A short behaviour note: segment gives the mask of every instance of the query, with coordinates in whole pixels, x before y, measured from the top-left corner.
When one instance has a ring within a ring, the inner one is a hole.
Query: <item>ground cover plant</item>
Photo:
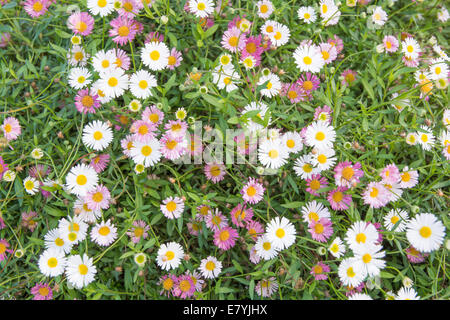
[[[0,0],[0,295],[2,299],[331,299],[336,300],[359,299],[448,299],[449,202],[450,116],[449,99],[448,14],[446,1],[377,0],[239,1],[187,0],[92,0],[78,1],[28,0],[23,2]]]

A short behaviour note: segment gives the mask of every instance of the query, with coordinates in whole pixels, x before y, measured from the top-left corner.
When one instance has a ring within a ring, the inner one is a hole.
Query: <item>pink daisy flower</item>
[[[233,53],[240,51],[245,47],[246,40],[245,38],[245,34],[240,31],[237,27],[233,27],[224,32],[221,43],[223,47]]]
[[[157,126],[161,124],[164,118],[164,113],[160,110],[154,105],[150,106],[152,107],[146,107],[143,112],[141,116],[142,120],[150,122],[156,125]]]
[[[105,210],[109,208],[109,204],[111,197],[110,193],[108,189],[108,188],[103,185],[99,184],[101,185],[96,186],[93,190],[87,193],[84,199],[87,203],[87,207],[91,210],[96,211],[103,209]]]
[[[173,292],[175,285],[178,281],[178,279],[175,275],[171,274],[167,274],[169,275],[165,275],[160,278],[158,284],[162,286],[162,290],[160,291],[160,295],[165,295],[163,296],[169,297]]]
[[[130,119],[130,118],[128,115],[124,114],[116,114],[115,117],[115,121],[117,122],[114,126],[115,130],[119,130],[123,128],[121,127],[127,127],[129,123]]]
[[[326,273],[330,272],[330,267],[327,265],[321,262],[318,262],[317,264],[312,267],[310,274],[314,275],[315,280],[326,280],[328,279],[328,275]]]
[[[94,26],[94,19],[89,13],[85,12],[76,12],[71,15],[68,19],[67,25],[75,34],[79,34],[83,36],[87,36],[87,35],[91,34],[92,31]]]
[[[238,237],[238,232],[234,229],[230,227],[227,226],[216,231],[214,235],[214,244],[219,248],[223,250],[227,250],[233,247],[234,247],[236,240]]]
[[[336,47],[337,53],[338,54],[340,54],[342,51],[344,47],[343,40],[336,35],[335,34],[332,38],[328,39],[328,41],[327,42],[333,46]]]
[[[215,232],[215,231],[219,230],[228,226],[228,219],[216,208],[215,212],[213,214],[212,212],[207,215],[205,222],[206,222],[206,226],[211,230]]]
[[[265,187],[264,189],[263,185],[253,178],[249,178],[248,182],[247,183],[242,189],[240,193],[242,194],[244,201],[249,203],[251,204],[255,204],[262,200],[263,198]]]
[[[415,186],[418,182],[419,175],[417,170],[410,170],[407,166],[405,167],[404,167],[400,175],[400,180],[399,184],[400,188],[411,188]]]
[[[16,140],[21,133],[21,127],[18,120],[14,117],[9,117],[5,119],[1,128],[4,134],[4,136],[7,140],[8,141]]]
[[[318,190],[322,188],[325,188],[328,184],[328,182],[326,178],[321,176],[320,174],[313,174],[310,178],[306,179],[307,188],[306,191],[315,196],[319,196]]]
[[[360,182],[360,178],[363,178],[364,173],[361,169],[361,164],[358,162],[354,164],[349,161],[345,161],[339,163],[334,169],[335,175],[334,173],[335,182],[337,186],[341,186],[349,188],[356,186]]]
[[[46,13],[50,4],[47,0],[27,0],[24,4],[24,9],[32,18],[36,18]]]
[[[128,230],[130,231],[127,231],[127,235],[132,239],[130,240],[134,243],[138,243],[141,239],[146,239],[148,236],[148,230],[151,228],[142,220],[137,220],[132,223],[133,227]]]
[[[252,209],[251,208],[247,208],[241,204],[239,204],[235,207],[234,207],[230,213],[231,217],[232,223],[238,227],[243,227],[249,223],[250,223],[254,213]]]
[[[160,138],[161,152],[164,157],[170,160],[175,160],[181,157],[186,151],[186,147],[184,141],[183,136],[175,136],[170,132],[168,132],[163,135],[161,139]]]
[[[255,246],[253,246],[249,251],[249,260],[254,264],[258,264],[260,262],[261,258],[257,253]]]
[[[138,0],[122,0],[122,5],[120,9],[118,11],[119,16],[125,17],[131,19],[138,15],[140,10],[144,7],[142,1]]]
[[[415,59],[406,57],[407,56],[402,56],[402,60],[405,65],[405,66],[410,67],[417,67],[419,65],[420,59],[420,58]],[[420,56],[420,53],[419,54]]]
[[[385,206],[389,201],[389,191],[385,188],[383,184],[379,182],[370,182],[365,190],[362,195],[365,204],[368,204],[370,207],[375,208],[379,208]]]
[[[237,145],[237,152],[242,155],[248,155],[253,153],[257,148],[257,141],[256,134],[252,132],[251,131],[248,135],[244,132],[243,132],[233,138]]]
[[[337,57],[337,51],[336,47],[328,43],[321,43],[319,46],[320,51],[325,62],[325,64],[328,64],[334,61]]]
[[[130,131],[133,135],[133,140],[141,142],[145,142],[153,138],[155,138],[157,128],[156,125],[151,122],[143,120],[135,120],[131,126]]]
[[[389,35],[388,35],[384,37],[383,41],[383,45],[386,51],[387,52],[391,53],[396,52],[399,47],[399,43],[395,36]]]
[[[3,177],[4,173],[8,170],[8,166],[4,161],[1,155],[0,158],[0,181]]]
[[[128,157],[132,157],[131,156],[130,150],[133,148],[134,144],[134,140],[133,135],[129,135],[122,139],[121,141],[121,145],[123,153]]]
[[[5,239],[0,239],[0,262],[6,259],[7,253],[13,253],[13,250],[9,249],[8,249],[10,245]]]
[[[169,120],[167,124],[166,122],[164,129],[168,130],[175,136],[179,136],[184,137],[187,130],[188,126],[186,122],[181,120]]]
[[[339,211],[340,210],[347,210],[352,201],[351,195],[346,194],[344,193],[348,188],[343,186],[339,186],[337,189],[331,190],[328,194],[327,199],[329,202],[333,210]]]
[[[157,42],[164,42],[164,35],[157,32],[152,32],[154,31],[150,32],[149,32],[146,37],[144,43]]]
[[[245,45],[241,50],[241,55],[251,55],[255,57],[260,57],[264,50],[261,45],[261,42],[262,36],[260,35],[256,36],[249,36],[246,40]]]
[[[197,219],[190,218],[189,222],[187,224],[188,230],[190,234],[197,237],[202,230],[202,225],[201,221],[195,220]]]
[[[32,211],[28,212],[23,212],[21,216],[21,226],[25,228],[26,228],[32,232],[34,231],[37,226],[37,220],[36,222],[34,218],[37,217],[38,214],[35,212]]]
[[[116,61],[113,63],[115,64],[117,68],[121,68],[124,70],[129,70],[130,65],[131,61],[130,57],[128,55],[124,50],[116,48],[110,49],[107,53],[112,50],[116,57]]]
[[[234,17],[228,24],[228,29],[230,29],[234,27],[239,28],[242,20],[246,19],[246,15],[245,13],[242,17],[242,18],[239,16]]]
[[[330,238],[333,233],[332,223],[330,219],[326,218],[321,218],[318,220],[311,220],[308,227],[309,227],[308,231],[309,231],[313,239],[320,242],[325,242]]]
[[[195,291],[200,292],[202,291],[204,282],[205,282],[201,277],[200,273],[196,271],[190,272],[192,271],[188,271],[187,270],[186,275],[190,276],[193,282],[195,287]]]
[[[252,220],[246,224],[247,233],[254,241],[258,241],[256,240],[265,233],[263,225],[259,222],[255,220]]]
[[[331,125],[332,119],[332,111],[330,107],[326,105],[322,106],[324,107],[319,107],[315,108],[314,119],[315,120],[322,121],[326,122]]]
[[[390,184],[396,184],[400,179],[400,172],[396,165],[394,164],[389,164],[381,171],[380,175],[382,179],[382,182]]]
[[[357,73],[354,71],[350,69],[346,69],[348,70],[343,71],[340,76],[342,77],[342,82],[341,82],[343,86],[350,86],[356,79]]]
[[[94,91],[87,88],[88,89],[83,89],[78,91],[76,96],[75,99],[75,105],[78,111],[85,114],[87,113],[91,113],[95,114],[96,113],[96,109],[100,108],[100,104],[101,104],[98,98],[98,96]]]
[[[307,97],[307,95],[303,89],[296,83],[283,83],[282,85],[281,94],[282,96],[286,96],[290,101],[292,103],[297,103],[301,101],[304,101]]]
[[[38,165],[33,166],[29,169],[28,174],[32,177],[41,181],[49,174],[51,173],[51,169],[49,166],[41,164],[36,164]]]
[[[208,180],[212,181],[214,184],[223,180],[226,173],[225,166],[222,164],[206,164],[204,167],[204,172]]]
[[[176,48],[172,48],[168,59],[168,63],[167,67],[169,70],[173,70],[177,67],[180,66],[181,62],[183,59],[181,52],[177,51]]]
[[[312,92],[318,89],[320,84],[320,81],[318,77],[309,72],[306,72],[306,76],[302,74],[298,80],[296,82],[299,87],[301,87],[304,92],[310,97],[311,97]]]
[[[124,45],[129,41],[133,41],[137,33],[137,26],[135,21],[131,19],[125,18],[127,17],[118,16],[109,23],[113,27],[109,31],[109,36],[113,38],[112,40],[116,43],[120,45]]]
[[[98,173],[100,173],[106,169],[107,165],[109,162],[110,157],[109,154],[102,154],[98,155],[91,159],[90,166],[94,168],[94,170]]]
[[[192,279],[189,275],[182,275],[177,278],[177,281],[176,281],[172,292],[173,296],[185,299],[193,296],[195,291],[195,285]]]
[[[188,134],[187,137],[188,141],[187,142],[187,153],[191,156],[193,157],[201,155],[203,151],[202,138],[194,134]]]
[[[353,295],[358,292],[358,293],[362,292],[362,291],[365,287],[365,286],[364,282],[360,282],[362,283],[356,287],[350,286],[344,286],[345,291],[346,289],[345,295],[348,297]]]
[[[33,300],[52,300],[53,296],[53,292],[48,283],[38,283],[32,288],[31,289],[31,294],[33,294],[34,295]]]
[[[197,213],[195,217],[197,221],[205,221],[205,223],[207,218],[212,212],[212,210],[210,206],[202,204],[196,208],[197,212]]]
[[[429,256],[427,255],[429,254],[422,253],[418,251],[418,250],[411,246],[405,250],[407,255],[408,260],[412,263],[421,263],[425,261],[425,257]]]

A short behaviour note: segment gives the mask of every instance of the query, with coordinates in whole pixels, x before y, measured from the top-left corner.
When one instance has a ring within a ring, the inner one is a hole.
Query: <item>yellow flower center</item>
[[[426,226],[423,226],[419,231],[420,235],[424,238],[429,238],[431,236],[432,232],[430,228]]]
[[[168,278],[163,281],[163,286],[164,290],[168,291],[172,289],[174,283],[172,279],[170,278]]]
[[[107,236],[110,232],[110,228],[107,226],[103,226],[99,228],[98,233],[103,236]]]
[[[314,228],[315,233],[318,234],[322,234],[324,230],[324,228],[323,224],[319,223],[317,223]]]
[[[206,6],[203,2],[199,2],[197,6],[197,9],[201,11],[205,10]]]
[[[378,196],[379,192],[379,191],[378,189],[374,187],[370,193],[370,197],[375,198]]]
[[[309,185],[312,190],[317,190],[319,189],[321,185],[319,181],[320,180],[315,179],[311,181],[310,184],[311,185]]]
[[[320,154],[317,158],[318,162],[321,164],[325,164],[327,160],[327,158],[324,154]]]
[[[86,176],[81,174],[81,175],[78,176],[76,180],[76,183],[79,185],[85,185],[87,182],[87,178]]]
[[[103,137],[103,136],[102,132],[98,131],[96,131],[95,133],[94,131],[93,137],[96,141],[97,139],[97,141],[102,139]]]
[[[366,235],[362,233],[360,233],[356,235],[356,242],[359,243],[365,243],[366,241]]]
[[[333,201],[337,203],[343,200],[343,193],[339,191],[338,191],[334,193],[332,197]]]
[[[219,176],[221,172],[220,168],[217,166],[212,166],[210,170],[210,174],[215,177]]]
[[[307,163],[308,164],[304,164],[302,168],[304,172],[309,173],[313,170],[312,169],[311,165]]]
[[[347,269],[347,276],[351,278],[352,278],[356,275],[352,267],[351,267]]]
[[[33,10],[36,12],[40,12],[43,8],[43,4],[40,2],[38,1],[34,3],[33,6]]]
[[[169,56],[168,61],[168,65],[175,65],[176,61],[177,61],[175,57],[173,56]]]
[[[102,201],[103,199],[103,194],[100,192],[96,192],[92,197],[93,201],[98,203]]]
[[[58,260],[56,258],[52,257],[49,260],[48,258],[47,264],[49,268],[55,268],[58,264]]]
[[[400,220],[398,216],[392,216],[390,220],[391,220],[391,223],[395,225],[399,220]]]
[[[236,47],[238,43],[238,37],[234,36],[233,36],[229,38],[228,42],[231,47]]]
[[[166,209],[170,212],[172,212],[176,210],[177,206],[177,204],[173,201],[171,201],[166,204]]]
[[[143,156],[148,157],[152,152],[152,148],[149,146],[146,146],[142,147],[141,151],[142,155],[145,155]]]
[[[205,268],[209,271],[213,271],[215,268],[216,267],[214,262],[212,261],[208,261],[205,266]]]
[[[157,61],[160,57],[160,55],[159,51],[155,50],[150,53],[150,57],[153,61]]]
[[[260,12],[262,13],[266,13],[269,9],[267,5],[265,4],[264,4],[260,6]]]
[[[62,247],[64,244],[64,240],[60,238],[56,238],[55,240],[55,244],[60,247]]]
[[[121,37],[127,37],[129,35],[130,31],[130,29],[126,26],[123,26],[119,27],[118,31],[118,35]]]
[[[102,8],[106,6],[107,5],[107,1],[105,0],[98,0],[97,4],[98,6],[98,7]]]
[[[114,87],[118,85],[118,81],[115,77],[111,77],[108,81],[108,85],[111,87]]]
[[[78,267],[79,273],[82,275],[86,275],[88,272],[88,267],[84,264],[80,264]]]
[[[312,63],[312,59],[308,56],[305,56],[303,59],[304,64],[309,65]]]
[[[256,193],[256,188],[252,186],[248,187],[246,192],[248,196],[253,197]]]
[[[348,181],[352,178],[354,174],[354,170],[350,167],[345,167],[342,171],[342,177]]]
[[[165,255],[165,256],[167,260],[171,260],[175,257],[175,253],[172,251],[167,251]]]
[[[362,258],[363,262],[367,264],[370,263],[370,262],[372,259],[371,255],[367,253],[365,254],[364,254]]]
[[[49,291],[47,287],[41,287],[40,289],[39,287],[38,293],[39,291],[39,295],[44,296],[44,297],[48,295],[49,293]]]
[[[88,95],[84,96],[81,100],[82,105],[86,107],[91,107],[94,103],[94,101],[92,97]]]
[[[230,234],[228,230],[224,230],[220,233],[219,237],[221,241],[226,241],[230,238]]]
[[[315,138],[315,139],[319,141],[323,141],[325,138],[325,134],[322,132],[320,131],[316,133]]]
[[[322,51],[322,55],[324,60],[328,60],[330,56],[328,52],[326,51]]]
[[[275,233],[278,238],[283,238],[285,235],[285,231],[281,228],[280,228],[275,232],[277,233]]]
[[[275,159],[278,158],[278,151],[274,149],[270,150],[268,154],[271,159]]]
[[[84,32],[87,28],[88,27],[86,23],[82,21],[81,21],[77,23],[76,28],[80,33]]]

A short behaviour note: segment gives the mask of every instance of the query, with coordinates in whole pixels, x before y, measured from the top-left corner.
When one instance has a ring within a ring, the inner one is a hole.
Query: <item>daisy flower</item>
[[[388,212],[388,214],[383,218],[384,220],[384,225],[388,231],[390,231],[403,232],[406,228],[406,224],[408,220],[408,214],[406,211],[399,209],[393,209]],[[394,226],[398,223],[396,227]]]
[[[264,297],[268,298],[272,296],[278,289],[278,284],[274,277],[269,277],[271,278],[261,280],[257,283],[255,287],[255,291],[260,297]]]
[[[136,97],[141,99],[145,99],[153,95],[150,89],[157,86],[157,81],[155,77],[148,72],[144,70],[139,70],[130,77],[129,83],[129,87],[132,94]]]
[[[159,141],[153,138],[145,142],[133,141],[133,145],[130,150],[130,155],[135,163],[139,164],[143,164],[145,168],[153,166],[160,161],[161,155],[161,149]]]
[[[332,223],[330,219],[326,218],[321,218],[318,220],[312,220],[309,224],[308,228],[309,227],[308,231],[309,231],[313,239],[319,242],[325,242],[330,238],[333,233]]]
[[[369,295],[361,293],[355,293],[351,295],[348,299],[349,300],[373,300]]]
[[[87,0],[87,6],[90,12],[94,15],[99,15],[102,17],[104,17],[108,15],[114,11],[114,7],[113,2],[112,0]]]
[[[34,295],[33,300],[52,300],[53,296],[53,292],[48,283],[37,283],[36,285],[31,288],[30,292]]]
[[[343,72],[342,73],[340,76],[342,78],[342,82],[341,82],[343,86],[350,86],[356,79],[357,73],[354,71],[350,69],[348,69]]]
[[[64,254],[66,254],[70,252],[72,248],[72,244],[66,241],[64,241],[63,237],[60,233],[59,229],[55,228],[48,231],[44,238],[45,243],[45,247],[46,249],[50,249],[62,252]]]
[[[204,168],[204,172],[208,180],[209,180],[214,183],[216,183],[222,181],[226,173],[225,166],[222,164],[206,164]]]
[[[402,287],[398,292],[396,296],[395,295],[395,300],[420,300],[420,297],[418,296],[416,291],[412,288],[408,288]]]
[[[248,222],[247,223],[245,227],[247,230],[247,234],[255,241],[257,240],[259,236],[263,235],[264,231],[263,225],[257,221],[256,220],[252,220]]]
[[[379,182],[372,181],[368,185],[362,195],[365,204],[368,204],[372,208],[378,208],[383,207],[389,202],[390,196],[389,192],[383,184]]]
[[[99,217],[101,217],[101,210],[91,210],[88,206],[87,198],[83,197],[82,198],[78,198],[74,203],[75,214],[80,218],[83,222],[90,223],[96,222]]]
[[[236,207],[234,207],[230,213],[232,221],[232,223],[239,227],[243,227],[247,224],[251,222],[251,218],[253,217],[253,210],[250,208],[245,208],[245,204],[244,206],[239,203]]]
[[[88,113],[96,113],[96,109],[100,108],[100,103],[98,95],[91,89],[85,89],[78,91],[76,96],[75,99],[75,105],[78,111],[85,114]]]
[[[39,181],[32,177],[29,176],[23,180],[23,184],[26,192],[31,195],[33,195],[37,193],[39,189],[40,183]]]
[[[113,98],[112,96],[106,96],[105,92],[101,89],[103,88],[104,90],[104,87],[101,88],[100,85],[101,79],[99,79],[93,83],[91,87],[91,89],[94,93],[98,95],[98,99],[102,105],[103,104],[110,102]]]
[[[400,178],[400,174],[399,170],[395,164],[390,164],[383,168],[380,174],[381,179],[382,177],[382,182],[392,184],[399,182]]]
[[[383,38],[383,45],[386,52],[392,53],[397,51],[399,47],[399,43],[396,37],[395,37],[391,35],[388,35]]]
[[[371,17],[372,21],[373,22],[377,25],[382,26],[385,24],[388,18],[387,14],[380,6],[376,6]]]
[[[281,250],[290,247],[295,241],[296,230],[292,223],[284,217],[276,217],[270,221],[270,222],[266,227],[266,234],[268,239],[272,242],[274,247]]]
[[[176,48],[172,48],[169,55],[168,60],[167,68],[170,70],[174,70],[176,67],[180,66],[181,62],[183,59],[181,52],[177,51]]]
[[[214,244],[219,248],[223,250],[228,250],[233,247],[234,247],[236,240],[238,237],[238,232],[234,229],[230,227],[225,227],[215,231],[214,238]]]
[[[321,0],[319,4],[320,8],[320,14],[322,19],[323,19],[322,23],[326,26],[334,25],[338,23],[341,13],[336,5],[335,6],[334,0]]]
[[[411,37],[407,37],[403,42],[402,40],[402,51],[404,54],[406,58],[412,59],[414,60],[418,58],[421,51],[421,49],[417,41]]]
[[[352,202],[352,198],[350,194],[345,194],[345,192],[349,188],[341,186],[336,189],[332,190],[328,193],[327,199],[329,202],[333,210],[347,210]]]
[[[70,172],[66,175],[66,185],[69,192],[79,196],[84,196],[88,192],[92,190],[97,186],[98,182],[98,176],[95,170],[91,167],[85,164],[79,164],[71,168]]]
[[[219,275],[222,270],[222,263],[214,257],[209,255],[206,259],[202,259],[200,264],[199,269],[201,273],[204,278],[209,279],[215,278]]]
[[[315,22],[317,17],[314,8],[310,6],[303,6],[298,9],[297,14],[299,18],[300,19],[304,22],[308,24],[313,23]]]
[[[407,255],[407,259],[412,263],[421,263],[425,261],[425,257],[429,255],[428,254],[419,252],[419,251],[412,246],[409,246],[405,251]]]
[[[67,261],[66,273],[68,282],[73,286],[78,289],[80,289],[86,286],[93,281],[94,281],[97,270],[93,263],[93,259],[84,254],[82,258],[80,255],[70,256]]]
[[[345,245],[340,238],[341,237],[336,237],[333,241],[328,248],[328,250],[335,258],[339,258],[343,255],[345,254],[346,249]]]
[[[140,11],[144,6],[143,2],[140,0],[121,0],[122,2],[121,8],[118,11],[119,16],[121,16],[131,18],[138,16]]]
[[[319,45],[319,49],[322,55],[325,64],[328,64],[335,60],[337,57],[337,52],[336,47],[328,43],[322,43]]]
[[[156,71],[161,70],[167,67],[170,54],[168,47],[164,43],[160,42],[151,42],[146,44],[141,50],[141,57],[142,63],[150,69]]]
[[[181,157],[186,151],[186,142],[182,136],[175,136],[169,132],[165,133],[160,140],[161,148],[161,152],[164,157],[170,160],[175,160]]]
[[[240,29],[236,27],[232,27],[224,32],[221,43],[224,49],[228,50],[233,53],[240,51],[245,47],[246,40],[245,39],[245,34],[241,32],[241,30]]]
[[[117,98],[123,95],[123,94],[128,88],[129,84],[129,80],[123,69],[119,68],[115,68],[103,73],[100,78],[98,83],[99,87],[106,96],[114,98]]]
[[[93,80],[89,79],[91,77],[91,73],[86,68],[82,67],[75,67],[77,68],[72,68],[69,73],[68,80],[71,87],[78,90],[83,88],[91,83],[92,81]]]
[[[275,47],[277,47],[281,46],[285,44],[289,41],[290,35],[290,31],[288,27],[280,23],[277,23],[274,28],[273,33],[270,34],[269,37],[270,40]]]
[[[291,103],[298,103],[298,102],[306,100],[308,98],[308,94],[300,87],[298,83],[283,83],[282,85],[281,92],[281,96],[285,96],[289,99]]]
[[[99,73],[103,73],[115,68],[116,68],[115,61],[116,61],[116,57],[113,51],[111,50],[105,52],[104,50],[100,50],[93,56],[92,60],[92,64],[94,68],[94,70],[98,72]]]
[[[230,92],[237,89],[238,87],[236,84],[240,78],[239,74],[234,70],[232,69],[223,69],[220,67],[216,67],[212,73],[213,77],[213,83],[215,83],[220,90],[224,89],[228,92]]]
[[[25,10],[32,18],[36,18],[46,13],[50,4],[52,3],[47,0],[27,0],[23,5]]]
[[[193,296],[195,291],[195,287],[194,283],[192,279],[189,275],[181,275],[181,276],[177,278],[177,280],[174,285],[172,292],[173,296],[178,297],[185,299]]]
[[[114,242],[117,237],[117,229],[110,221],[110,220],[105,221],[107,222],[102,221],[104,222],[99,223],[93,227],[90,234],[92,241],[96,243],[101,246],[108,246]]]
[[[311,45],[305,44],[307,45],[300,45],[294,52],[293,56],[298,68],[303,72],[309,71],[313,73],[319,72],[323,66],[324,66],[325,62],[319,48],[315,45]]]
[[[138,31],[135,21],[124,16],[119,16],[110,21],[111,28],[109,31],[109,35],[112,39],[113,42],[122,46],[129,42],[133,41]]]
[[[101,151],[108,147],[112,140],[113,136],[112,130],[106,123],[96,120],[86,125],[83,129],[83,133],[82,140],[84,144],[88,147],[93,149],[97,151]]]
[[[201,18],[205,18],[207,17],[213,12],[214,8],[214,4],[212,0],[189,0],[189,11],[193,13],[196,17]]]
[[[130,58],[124,50],[118,48],[114,48],[109,50],[110,51],[114,54],[116,58],[114,62],[114,65],[118,68],[120,68],[124,70],[128,70],[130,66],[131,60]]]
[[[327,265],[321,262],[319,262],[311,268],[311,270],[310,274],[312,274],[313,275],[315,280],[326,280],[328,279],[328,275],[326,273],[330,272],[330,267]]]
[[[160,248],[157,253],[156,263],[164,270],[168,270],[177,268],[181,264],[181,260],[184,255],[184,251],[182,247],[178,243],[174,242],[170,242],[166,244],[162,244]]]
[[[48,249],[43,252],[39,258],[38,265],[40,270],[42,274],[48,277],[55,277],[60,275],[64,273],[64,271],[66,264],[66,259],[63,251],[58,250],[54,249]],[[0,240],[0,250],[1,248],[1,242]]]
[[[280,139],[274,140],[267,140],[262,143],[259,147],[258,154],[258,159],[266,168],[277,169],[283,166],[287,161],[289,154],[286,147],[282,143]]]
[[[75,45],[69,50],[69,52],[67,55],[69,62],[70,65],[75,66],[77,65],[84,66],[87,64],[87,59],[89,56],[81,46]]]
[[[269,18],[272,13],[273,13],[274,9],[272,2],[268,0],[261,0],[256,3],[257,9],[257,14],[259,18],[265,19]]]
[[[164,118],[164,113],[160,110],[154,105],[153,106],[145,108],[141,116],[142,120],[152,123],[156,125],[160,125],[162,122]]]
[[[10,254],[14,252],[12,251],[14,250],[8,249],[10,245],[5,239],[0,239],[0,262],[6,259],[7,255],[8,252]]]
[[[356,287],[362,283],[366,276],[364,270],[361,265],[356,262],[355,258],[347,258],[342,260],[338,268],[338,273],[340,280],[342,284],[347,286]]]
[[[184,202],[181,198],[177,197],[168,197],[162,201],[162,203],[160,206],[161,212],[169,219],[176,219],[180,217],[184,210]]]
[[[324,149],[316,152],[316,153],[312,155],[313,165],[315,165],[318,170],[318,172],[321,172],[329,169],[334,166],[335,162],[336,162],[335,151],[332,149]]]
[[[345,240],[351,249],[354,250],[358,248],[365,247],[370,245],[374,245],[378,240],[379,235],[377,229],[373,224],[369,224],[363,221],[358,221],[353,223],[346,233],[346,237]]]
[[[19,121],[14,117],[7,117],[3,122],[2,126],[0,128],[2,129],[4,137],[5,137],[7,141],[11,141],[16,140],[21,133],[21,127]]]
[[[444,78],[448,78],[448,76],[449,70],[447,65],[444,60],[445,59],[439,58],[437,59],[432,59],[430,62],[430,71],[429,69],[430,74],[430,78],[433,80],[438,80]]]
[[[244,201],[249,203],[251,204],[255,204],[262,200],[263,198],[264,193],[265,189],[262,184],[258,182],[255,178],[249,178],[249,179],[246,185],[242,188],[240,192],[243,197]]]
[[[303,146],[302,139],[299,133],[294,131],[289,131],[291,132],[286,132],[282,137],[281,139],[282,143],[286,148],[286,150],[290,153],[297,153],[303,149]]]
[[[86,12],[75,12],[68,18],[67,23],[68,27],[76,34],[78,34],[82,36],[86,36],[90,34],[91,34],[92,31],[94,26],[94,18]]]
[[[186,133],[188,126],[186,122],[181,120],[175,120],[177,121],[171,120],[170,120],[165,124],[164,129],[168,130],[172,136],[177,137],[179,136],[184,137]]]
[[[355,264],[362,269],[364,273],[371,277],[377,276],[380,274],[380,270],[384,268],[387,262],[381,259],[385,257],[385,252],[381,251],[382,247],[381,245],[369,245],[367,246],[360,246],[354,249],[355,258]]]
[[[85,197],[85,200],[87,203],[88,208],[94,211],[98,211],[102,209],[106,210],[107,209],[109,208],[109,203],[111,198],[109,190],[104,186],[100,184],[101,185],[98,185],[92,190],[87,193]]]
[[[250,104],[246,105],[242,112],[243,116],[244,115],[248,112],[254,111],[257,110],[259,111],[256,116],[257,117],[262,120],[265,119],[266,114],[269,110],[266,104],[262,102],[251,102]],[[261,130],[265,127],[264,126],[258,123],[257,123],[250,119],[248,119],[245,125],[245,126],[248,130],[252,132],[256,132]],[[268,125],[270,125],[271,121],[270,114],[269,116],[269,120]]]
[[[430,213],[420,213],[413,218],[409,220],[406,226],[406,236],[408,240],[414,248],[421,252],[428,253],[435,250],[439,249],[444,240],[445,234],[445,228],[442,222],[438,220],[436,216]]]
[[[417,170],[411,170],[406,166],[405,166],[400,174],[400,179],[399,184],[400,188],[411,188],[415,186],[418,182],[418,179],[419,175]]]
[[[314,221],[318,221],[319,219],[326,218],[330,218],[330,213],[326,207],[321,203],[314,200],[312,201],[307,203],[302,207],[301,211],[303,218],[304,221],[309,224]]]
[[[364,173],[361,169],[361,164],[358,162],[354,164],[349,161],[345,161],[339,163],[334,169],[335,175],[334,173],[335,182],[337,186],[344,186],[350,188],[354,186],[360,182],[360,178],[363,178]]]
[[[419,137],[417,133],[408,133],[406,136],[405,140],[408,145],[416,145],[418,142]]]
[[[131,241],[134,243],[138,243],[141,239],[141,238],[145,240],[148,236],[148,230],[151,228],[142,220],[135,220],[137,221],[133,221],[133,227],[128,230],[127,235],[131,237]]]
[[[308,154],[300,157],[295,161],[294,166],[294,170],[297,175],[303,179],[311,179],[314,174],[318,173],[318,169],[314,167],[313,162],[312,156]]]
[[[228,226],[228,218],[227,218],[216,208],[215,212],[210,212],[205,219],[206,226],[214,232]]]
[[[263,235],[259,237],[258,238],[254,247],[256,251],[257,256],[265,260],[269,260],[275,258],[278,254],[280,250],[280,249],[274,246],[272,241],[269,239],[267,235]]]
[[[136,141],[142,142],[146,142],[150,139],[154,139],[156,135],[155,131],[158,129],[154,123],[144,120],[137,120],[135,121],[134,121],[130,128],[130,132],[133,133],[133,140]]]
[[[100,173],[106,169],[107,165],[109,162],[110,158],[109,154],[102,154],[98,155],[93,158],[92,159],[89,165],[98,173]]]
[[[306,144],[310,146],[315,147],[320,150],[332,149],[336,136],[336,133],[333,127],[323,122],[316,121],[306,128],[305,139]]]
[[[73,217],[68,217],[68,219],[62,218],[59,222],[58,226],[59,232],[65,242],[69,242],[70,244],[74,245],[80,242],[85,239],[88,227],[86,223],[82,221],[80,217],[75,216]]]

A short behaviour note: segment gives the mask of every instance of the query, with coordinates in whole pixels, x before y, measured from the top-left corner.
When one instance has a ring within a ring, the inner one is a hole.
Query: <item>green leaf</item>
[[[303,206],[304,204],[304,202],[303,202],[295,201],[297,202],[293,202],[282,204],[281,205],[282,207],[290,209],[291,208],[298,208]]]

